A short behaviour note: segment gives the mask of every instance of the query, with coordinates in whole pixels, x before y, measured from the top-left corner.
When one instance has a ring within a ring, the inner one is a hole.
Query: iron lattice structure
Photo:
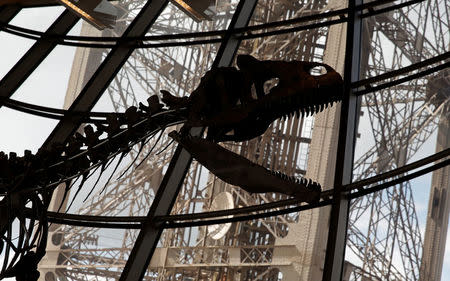
[[[396,188],[356,200],[352,204],[351,218],[349,230],[349,248],[363,260],[363,269],[375,276],[394,276],[399,280],[418,280],[418,269],[420,265],[422,241],[419,231],[410,184],[405,182],[406,187]],[[386,90],[384,95],[366,95],[363,102],[373,125],[372,130],[378,142],[355,162],[355,178],[360,179],[405,164],[428,138],[436,127],[437,120],[444,107],[431,107],[426,96],[426,81],[415,80],[407,85]],[[439,8],[445,6],[444,1],[426,1],[416,5],[390,13],[371,17],[365,23],[371,44],[366,56],[367,78],[443,53],[449,47],[444,45],[448,23]],[[182,96],[192,90],[211,62],[215,48],[214,44],[191,48],[145,49],[137,50],[127,64],[119,73],[108,91],[117,110],[136,104],[136,82],[146,93],[155,93],[162,87]],[[224,245],[207,247],[205,238],[199,240],[191,233],[202,230],[188,229],[168,231],[162,243],[176,253],[180,264],[189,264],[197,260],[199,256],[211,255],[226,262],[227,258],[220,254],[227,245],[244,246],[248,259],[253,264],[271,262],[270,252],[274,249],[260,246],[273,243],[274,239],[286,235],[286,221],[296,221],[295,217],[280,218],[275,221],[261,220],[243,225],[241,229],[251,229],[254,241],[249,241],[242,237],[227,237]],[[86,265],[97,264],[92,270],[92,276],[117,277],[133,244],[137,231],[125,231],[121,248],[93,250],[86,237],[96,237],[97,230],[81,229],[71,230],[71,239],[65,238],[65,246],[69,249],[63,251],[68,260],[64,275],[75,279],[86,275]],[[154,175],[158,176],[171,155],[169,151],[153,159],[137,173],[131,173],[122,180],[109,186],[103,200],[89,202],[90,209],[88,213],[106,215],[121,213],[124,209],[131,215],[143,215],[151,200],[144,189],[136,188],[136,183],[153,182],[150,178]],[[244,43],[243,49],[264,59],[321,59],[325,45],[326,29],[266,38],[257,43]],[[264,157],[251,159],[292,174],[301,174],[305,168],[291,165],[296,159],[282,159],[283,150],[276,145],[283,139],[289,139],[290,134],[280,134],[287,127],[307,125],[306,119],[275,123],[271,132],[265,134],[260,142],[242,145],[239,149],[245,152],[253,147],[254,151],[267,147]],[[180,195],[175,208],[175,213],[184,213],[200,208],[207,209],[213,197],[207,190],[214,190],[212,177],[205,186],[199,183],[203,170],[195,163],[190,170],[185,187]],[[154,27],[155,32],[162,33],[172,32],[201,31],[207,24],[223,29],[226,25],[226,17],[217,17],[215,22],[203,24],[195,23],[173,8],[169,13],[163,14]],[[267,2],[259,4],[254,23],[296,17],[322,9],[325,3],[310,6],[306,3],[288,7]],[[202,267],[188,266],[182,270],[168,269],[158,271],[165,276],[202,276],[206,272],[218,270]],[[233,190],[240,203],[250,205],[279,199],[260,196],[253,196]],[[361,216],[367,213],[378,214],[372,216],[366,233],[356,226]],[[385,59],[384,40],[388,40],[394,46],[392,60]],[[389,258],[397,249],[401,252],[402,266],[394,265]],[[273,269],[267,267],[255,271],[270,280],[274,277]],[[118,209],[117,198],[127,198],[131,202]],[[433,32],[426,34],[437,37],[424,37],[426,24],[432,24]],[[381,233],[378,226],[388,222],[389,228],[385,233]],[[394,108],[396,112],[396,118],[385,118]],[[409,19],[425,14],[420,21],[413,22]],[[115,273],[110,270],[101,270],[112,266],[120,269]],[[307,136],[296,146],[309,143]],[[298,46],[305,46],[302,54],[300,58]],[[160,148],[165,147],[167,140],[160,142]],[[395,107],[399,104],[406,105],[400,110]],[[288,157],[306,157],[300,154]],[[184,58],[183,64],[175,59]],[[255,153],[249,151],[247,157]],[[302,136],[299,129],[296,134]]]
[[[250,266],[272,263],[273,247],[265,245],[272,245],[277,237],[284,237],[287,233],[287,223],[297,221],[297,214],[274,219],[266,219],[234,225],[225,238],[216,242],[208,238],[204,228],[181,229],[166,231],[161,243],[178,259],[176,266],[184,268],[180,270],[174,266],[147,272],[150,277],[158,274],[159,281],[184,275],[197,277],[230,274],[230,270],[219,269],[230,261],[223,249],[240,247],[246,256],[243,262]],[[164,89],[182,96],[192,91],[212,62],[217,46],[212,44],[183,48],[137,49],[107,90],[117,112],[137,103],[135,91],[152,94]],[[62,226],[56,233],[66,233],[60,261],[65,269],[56,273],[77,280],[94,276],[117,279],[136,238],[137,230],[125,230],[121,247],[112,249],[96,249],[98,237],[102,236],[98,229],[92,229]],[[243,144],[229,144],[228,148],[237,151],[254,161],[276,170],[284,171],[292,175],[304,175],[306,166],[308,145],[311,137],[312,117],[276,122],[261,139]],[[173,149],[168,149],[161,155],[150,157],[138,171],[130,172],[119,181],[112,183],[105,189],[103,199],[99,201],[96,194],[80,208],[81,213],[102,215],[125,214],[137,216],[144,215],[152,200],[153,188],[159,185],[163,170],[170,160]],[[230,192],[240,206],[249,206],[286,198],[281,196],[250,195],[227,185],[212,176],[197,163],[193,163],[172,213],[184,214],[197,210],[209,210],[215,194],[224,191]],[[281,59],[286,57],[302,60],[320,60],[323,55],[328,27],[317,30],[298,32],[294,38],[291,33],[275,38],[284,44],[273,47],[274,39],[267,38],[242,44],[240,52],[252,54],[262,59]],[[237,2],[231,2],[218,7],[213,22],[196,23],[174,7],[163,13],[153,27],[154,31],[161,34],[224,29]],[[288,19],[323,10],[326,4],[313,2],[295,5],[291,7],[280,6],[276,10],[274,3],[261,1],[256,9],[252,24],[266,23],[281,17]],[[268,266],[262,266],[242,274],[243,278],[263,277],[269,280],[277,277],[278,271]],[[188,265],[199,260],[203,255],[217,262],[216,267],[206,266],[193,267]],[[153,151],[159,151],[167,145],[169,140],[164,134]],[[292,49],[293,45],[305,46],[306,52],[300,54],[297,49]],[[86,266],[91,267],[94,259],[97,263],[92,269],[92,276],[86,272]],[[94,246],[87,236],[97,241]],[[136,188],[144,183],[146,188]],[[200,182],[208,178],[206,183]]]
[[[386,279],[418,280],[422,246],[422,242],[410,184],[406,182],[403,187],[398,187],[352,201],[349,230],[349,247],[363,262],[363,271]],[[431,106],[426,94],[427,79],[413,81],[398,87],[386,89],[379,95],[365,95],[363,105],[369,115],[376,144],[355,161],[355,179],[360,179],[403,165],[408,162],[436,128],[439,117],[445,107]],[[366,39],[370,42],[363,63],[365,76],[370,77],[409,65],[445,52],[448,47],[444,45],[448,23],[443,1],[425,1],[418,4],[399,10],[370,17],[364,23]],[[137,83],[148,93],[154,93],[163,87],[182,96],[192,90],[211,62],[215,46],[206,45],[198,47],[181,49],[137,50],[130,61],[121,71],[108,91],[117,110],[136,104],[133,84]],[[162,244],[177,252],[180,264],[191,264],[201,256],[211,255],[226,262],[227,258],[220,254],[226,247],[245,245],[248,258],[252,264],[271,262],[272,247],[261,248],[261,245],[272,244],[275,238],[287,235],[286,222],[296,222],[296,216],[288,216],[274,221],[265,219],[234,227],[252,231],[254,237],[266,237],[249,241],[242,237],[227,237],[224,245],[207,247],[205,237],[198,239],[192,232],[201,231],[196,229],[186,229],[167,232]],[[311,134],[306,127],[311,126],[311,120],[295,120],[274,123],[271,132],[266,133],[261,140],[242,145],[236,149],[250,158],[256,152],[266,147],[262,157],[251,159],[290,174],[303,174],[306,167],[306,153]],[[243,42],[242,51],[256,55],[263,59],[291,59],[318,60],[322,59],[328,28],[261,39],[257,42]],[[146,169],[157,175],[169,159],[170,150],[161,156],[153,158],[147,167],[108,187],[110,196],[105,196],[101,202],[90,202],[90,213],[109,215],[117,211],[117,205],[103,206],[120,198],[130,198],[130,215],[143,215],[142,206],[148,206],[151,201],[144,191],[134,187],[134,183],[148,181],[149,177]],[[195,163],[189,171],[186,185],[179,197],[175,209],[175,213],[185,213],[198,208],[207,209],[213,197],[209,190],[218,189],[212,184],[218,180],[210,177],[208,183],[202,186],[199,181],[204,170]],[[292,18],[323,10],[326,3],[297,3],[286,6],[276,1],[260,1],[253,23]],[[172,9],[154,27],[155,31],[163,33],[172,32],[200,31],[206,25],[226,27],[226,19],[217,17],[213,23],[195,24],[182,13]],[[99,269],[114,259],[119,267],[125,263],[116,256],[126,257],[133,244],[136,231],[127,231],[121,249],[97,250],[93,256],[111,257],[97,263],[94,276],[112,275]],[[74,261],[70,255],[79,251],[83,252],[80,239],[67,240],[70,270],[64,271],[67,276],[78,273],[82,276],[86,274],[84,263],[92,264],[92,252],[88,251]],[[188,266],[182,270],[168,269],[164,271],[164,278],[177,275],[200,276],[209,270],[204,267]],[[255,197],[229,188],[221,189],[233,192],[240,199],[238,203],[249,205],[272,201],[279,198]],[[301,138],[300,142],[291,141],[296,149],[288,152],[278,145],[292,138],[291,134],[279,134],[289,128]],[[372,213],[367,230],[360,229],[356,224],[366,213]],[[274,276],[273,269],[267,267],[256,271],[269,280]],[[394,251],[401,251],[402,265],[393,264],[390,257]],[[95,235],[96,230],[79,229],[80,237]],[[392,44],[393,57],[387,59],[385,43]],[[432,32],[424,33],[427,25],[432,25]],[[389,226],[387,230],[379,231],[384,223]],[[173,58],[184,58],[183,65]],[[182,237],[195,237],[194,241],[186,240]],[[395,111],[395,118],[386,117]],[[300,166],[297,157],[303,158]],[[131,197],[125,192],[134,192]],[[190,26],[187,30],[180,26]],[[400,110],[398,104],[405,105]],[[421,19],[413,22],[412,18]]]
[[[158,246],[175,262],[150,266],[145,280],[229,280],[277,280],[281,278],[276,257],[276,240],[287,236],[291,225],[298,221],[298,213],[246,222],[234,223],[223,237],[217,240],[210,238],[207,227],[197,227],[165,230]],[[348,247],[359,259],[360,265],[354,267],[351,276],[354,280],[377,280],[374,275],[386,280],[418,280],[421,261],[422,241],[410,183],[406,182],[399,186],[353,200],[351,206],[348,234]],[[436,128],[439,118],[446,113],[446,102],[436,105],[426,86],[435,77],[428,76],[363,96],[362,111],[368,115],[375,144],[363,152],[354,163],[354,180],[362,179],[407,164]],[[366,17],[363,22],[364,40],[361,68],[363,77],[373,77],[448,52],[449,32],[449,8],[445,0],[429,0],[411,4],[401,8]],[[163,88],[182,97],[192,91],[211,65],[220,45],[212,43],[181,47],[136,49],[117,74],[107,90],[114,109],[119,112]],[[139,232],[132,229],[115,232],[114,247],[108,247],[108,231],[92,228],[60,226],[51,228],[52,253],[56,255],[55,274],[62,280],[117,280],[121,273]],[[160,154],[153,153],[137,170],[131,169],[120,179],[110,183],[102,193],[101,188],[79,208],[78,213],[94,215],[119,215],[142,216],[146,214],[174,151],[165,133],[147,144]],[[290,175],[303,175],[307,169],[308,146],[311,142],[313,119],[309,117],[276,121],[262,137],[242,144],[227,144],[227,147],[268,168],[282,171]],[[241,45],[239,52],[252,54],[260,59],[307,60],[322,61],[326,50],[329,27],[322,27],[244,41]],[[251,195],[227,185],[210,175],[195,161],[191,166],[172,213],[183,214],[210,209],[215,196],[224,191],[232,193],[235,206],[247,206],[276,201],[285,197],[274,195]],[[238,1],[220,1],[213,21],[196,23],[170,4],[157,19],[150,30],[152,34],[199,32],[227,28]],[[344,7],[339,1],[288,1],[269,0],[259,1],[250,24],[281,21]],[[132,20],[146,1],[120,1]],[[129,21],[125,17],[114,31],[115,35],[121,35]],[[360,228],[361,221],[368,213],[371,217],[366,227]],[[241,260],[231,265],[232,256],[236,251]],[[393,254],[401,256],[401,263],[392,262]],[[91,62],[100,61],[100,52]],[[394,4],[386,1],[386,8]],[[138,155],[136,151],[130,157]]]
[[[410,181],[384,191],[356,199],[352,202],[349,225],[349,249],[361,258],[363,270],[384,280],[419,280],[419,269],[421,265],[423,241],[420,231]],[[360,179],[402,166],[409,162],[437,128],[440,118],[446,118],[447,111],[445,102],[441,104],[432,104],[433,93],[429,93],[426,85],[435,78],[428,76],[368,95],[363,96],[363,106],[369,118],[373,135],[376,140],[375,145],[366,151],[355,162],[355,180]],[[448,51],[449,10],[444,1],[424,1],[424,2],[367,19],[364,23],[366,37],[371,44],[363,55],[363,67],[366,77],[371,77],[437,56]],[[364,230],[356,226],[365,215],[369,215],[369,222]],[[400,252],[401,262],[394,263],[391,257],[394,252]],[[444,89],[448,87],[444,82],[441,86]]]

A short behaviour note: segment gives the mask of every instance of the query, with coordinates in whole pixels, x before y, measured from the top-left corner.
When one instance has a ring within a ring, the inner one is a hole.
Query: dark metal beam
[[[103,62],[96,71],[75,100],[70,107],[68,111],[75,112],[89,112],[93,107],[106,89],[117,73],[133,52],[135,48],[124,44],[118,44],[111,50]],[[130,37],[140,37],[145,35],[167,4],[169,0],[153,0],[147,2],[123,34],[121,38]],[[51,148],[52,144],[57,143],[64,143],[69,136],[73,134],[83,120],[81,115],[75,116],[67,116],[59,122],[44,144],[42,148]]]
[[[55,0],[2,0],[0,4],[0,6],[10,6],[14,5],[19,6],[23,8],[32,7],[39,7],[53,5],[62,5]]]
[[[161,184],[158,190],[147,217],[147,221],[143,225],[120,279],[120,281],[134,281],[141,280],[145,274],[153,254],[163,230],[162,225],[156,225],[153,221],[153,217],[158,216],[169,215],[183,182],[192,160],[191,155],[179,145],[176,150]],[[230,66],[241,41],[228,32],[224,37],[212,67]],[[228,28],[230,30],[247,26],[257,2],[257,0],[241,0],[237,7],[232,20]],[[203,128],[194,128],[191,132],[192,135],[200,136],[204,130]]]
[[[360,12],[355,10],[355,6],[362,4],[362,0],[348,0],[349,14],[347,28],[345,63],[344,70],[344,98],[341,104],[339,135],[333,194],[333,202],[330,217],[330,221],[323,277],[322,281],[336,281],[341,280],[345,255],[345,249],[349,209],[349,200],[342,186],[350,183],[352,179],[352,174],[355,138],[357,129],[357,123],[359,106],[359,102],[358,98],[351,87],[352,82],[358,81],[360,73],[361,39],[361,23]]]
[[[34,43],[34,44],[22,57],[6,75],[0,82],[0,98],[8,98],[14,94],[14,93],[33,72],[40,64],[52,51],[58,44],[58,40],[49,40],[44,38]],[[66,35],[78,21],[79,17],[66,10],[61,14],[47,30],[45,34],[58,35]],[[10,6],[3,8],[6,9],[11,8]],[[0,100],[0,107],[2,106],[1,99]]]
[[[20,12],[21,8],[21,7],[14,5],[15,6],[10,6],[0,7],[0,22],[3,23],[8,23]]]
[[[59,2],[56,0],[1,0],[0,4],[0,8],[2,7],[15,6],[19,6],[22,8],[32,8],[47,7],[62,6],[61,2]],[[106,0],[109,1],[118,1],[116,0]]]

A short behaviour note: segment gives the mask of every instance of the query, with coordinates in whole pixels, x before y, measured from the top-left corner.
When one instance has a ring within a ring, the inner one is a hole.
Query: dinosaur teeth
[[[302,185],[306,188],[312,192],[322,191],[321,190],[321,188],[320,184],[310,179],[302,178],[304,177],[297,178],[294,176],[289,176],[281,172],[277,171],[273,171],[269,170],[270,174],[271,174],[283,180]]]
[[[300,178],[293,178],[293,182],[303,185],[309,190],[314,192],[321,191],[321,187],[320,184],[310,179],[307,179],[302,177]]]

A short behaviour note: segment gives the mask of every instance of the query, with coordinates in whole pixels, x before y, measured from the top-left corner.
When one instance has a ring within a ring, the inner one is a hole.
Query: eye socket
[[[315,76],[319,76],[324,74],[327,73],[326,69],[322,66],[318,66],[311,68],[309,71],[310,75]]]
[[[265,94],[268,94],[272,88],[273,88],[278,85],[279,81],[279,78],[274,78],[270,79],[264,82],[264,88],[263,86]]]

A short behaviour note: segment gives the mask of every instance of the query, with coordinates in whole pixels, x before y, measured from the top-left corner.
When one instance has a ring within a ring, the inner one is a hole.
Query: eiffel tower
[[[166,229],[163,233],[144,279],[149,280],[319,280],[323,271],[330,208],[325,207],[304,212],[221,225],[217,228],[206,226]],[[425,234],[421,235],[412,184],[408,182],[351,200],[347,237],[347,250],[344,279],[349,280],[440,280],[443,254],[432,250],[444,246],[448,213],[448,200],[442,199],[448,186],[448,167],[434,173],[430,209]],[[431,140],[435,131],[440,128],[437,150],[448,148],[448,97],[439,90],[449,88],[449,72],[444,70],[362,96],[359,132],[361,136],[356,142],[357,153],[353,165],[353,180],[357,181],[410,163]],[[210,68],[220,50],[220,44],[213,42],[203,44],[135,49],[121,67],[113,65],[117,72],[110,83],[101,80],[95,72],[108,56],[108,51],[81,48],[77,50],[66,97],[66,106],[70,105],[77,94],[87,88],[91,80],[107,87],[101,101],[119,113],[163,89],[181,96],[187,95],[195,89],[204,73]],[[362,22],[361,78],[375,77],[447,53],[449,46],[448,4],[443,0],[403,2],[404,6],[394,8],[395,3],[388,1],[363,11],[366,15]],[[305,176],[318,181],[326,188],[332,188],[336,157],[340,107],[334,106],[315,116],[277,120],[263,136],[249,142],[225,145],[230,149],[264,166],[295,176]],[[137,229],[111,230],[52,224],[46,259],[40,264],[41,276],[49,280],[118,280],[122,272],[139,233]],[[136,147],[127,160],[130,164],[136,156],[138,164],[154,145],[153,153],[138,167],[131,168],[119,179],[98,187],[86,202],[77,201],[69,212],[101,216],[146,216],[175,151],[166,132],[151,140],[139,157]],[[339,23],[331,26],[327,25],[252,38],[242,41],[238,51],[264,59],[324,61],[340,71],[344,70],[345,24]],[[271,194],[252,195],[221,182],[195,161],[190,167],[171,214],[186,214],[214,209],[214,199],[223,193],[231,196],[233,207],[250,206],[282,200],[283,196]],[[171,2],[159,11],[149,31],[153,35],[196,33],[218,30],[227,30],[240,1],[217,1],[210,6],[214,14],[211,21],[197,22]],[[251,16],[249,25],[286,21],[345,8],[348,1],[294,1],[268,0],[258,1]],[[126,14],[118,21],[115,29],[102,33],[84,23],[82,33],[91,36],[121,36],[131,23],[140,19],[138,15],[147,1],[119,1]],[[0,19],[6,23],[12,16],[11,9],[0,9]],[[61,26],[67,24],[62,16],[54,22]],[[434,237],[435,228],[442,232],[438,238]],[[367,137],[374,143],[366,146]]]

